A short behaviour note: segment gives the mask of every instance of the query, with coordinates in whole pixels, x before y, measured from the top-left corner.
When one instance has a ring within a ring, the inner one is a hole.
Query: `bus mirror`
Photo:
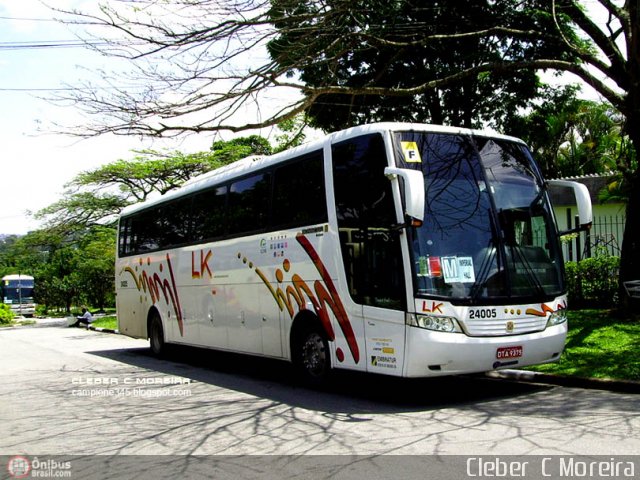
[[[571,189],[578,209],[579,227],[575,230],[581,230],[590,229],[592,222],[592,207],[590,194],[586,186],[583,184],[576,182],[564,180],[550,180],[546,183],[551,187],[555,187]],[[570,232],[561,232],[562,235]]]
[[[386,167],[384,171],[385,175],[391,179],[398,177],[403,178],[404,186],[405,214],[409,217],[423,222],[424,217],[425,199],[425,188],[423,175],[421,171],[397,168],[395,167]]]

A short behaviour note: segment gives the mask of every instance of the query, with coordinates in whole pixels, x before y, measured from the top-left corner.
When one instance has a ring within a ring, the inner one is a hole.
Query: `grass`
[[[109,316],[101,317],[97,318],[93,323],[92,321],[92,326],[99,328],[104,328],[114,330],[118,330],[117,321],[117,317],[114,315],[107,315]]]
[[[627,380],[640,381],[640,323],[637,319],[617,318],[608,310],[580,310],[569,312],[569,331],[565,350],[559,362],[529,368],[533,370],[545,373],[588,378]]]

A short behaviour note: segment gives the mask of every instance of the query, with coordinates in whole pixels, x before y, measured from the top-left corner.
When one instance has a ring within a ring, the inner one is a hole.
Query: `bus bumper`
[[[559,325],[548,327],[544,331],[527,334],[495,337],[470,337],[461,333],[451,333],[437,332],[414,327],[408,327],[405,354],[404,377],[423,377],[484,372],[502,368],[515,368],[557,361],[563,351],[567,334],[567,321]]]
[[[35,305],[22,305],[22,307],[14,306],[11,307],[12,312],[17,316],[31,316],[35,315],[36,310]]]

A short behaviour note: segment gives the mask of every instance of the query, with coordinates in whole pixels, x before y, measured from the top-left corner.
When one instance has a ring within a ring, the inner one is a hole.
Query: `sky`
[[[64,48],[25,48],[33,43],[71,41],[77,39],[67,26],[53,20],[54,13],[37,0],[0,0],[0,144],[0,234],[24,234],[41,226],[27,211],[35,212],[61,199],[66,184],[79,172],[92,169],[119,159],[131,159],[134,155],[131,151],[147,148],[178,150],[188,153],[208,149],[214,139],[211,135],[179,140],[154,141],[131,137],[103,136],[85,140],[52,133],[51,123],[73,124],[79,113],[74,107],[60,107],[40,98],[55,94],[51,89],[63,88],[67,85],[76,85],[98,68],[112,69],[106,59],[82,47]],[[49,0],[53,5],[61,7],[82,7],[82,3],[96,4],[95,0]]]

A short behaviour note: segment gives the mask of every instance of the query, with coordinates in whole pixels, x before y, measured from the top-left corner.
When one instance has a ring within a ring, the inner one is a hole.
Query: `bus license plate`
[[[523,346],[512,346],[510,347],[501,347],[497,349],[496,356],[497,359],[506,359],[517,358],[522,357],[523,353]]]

